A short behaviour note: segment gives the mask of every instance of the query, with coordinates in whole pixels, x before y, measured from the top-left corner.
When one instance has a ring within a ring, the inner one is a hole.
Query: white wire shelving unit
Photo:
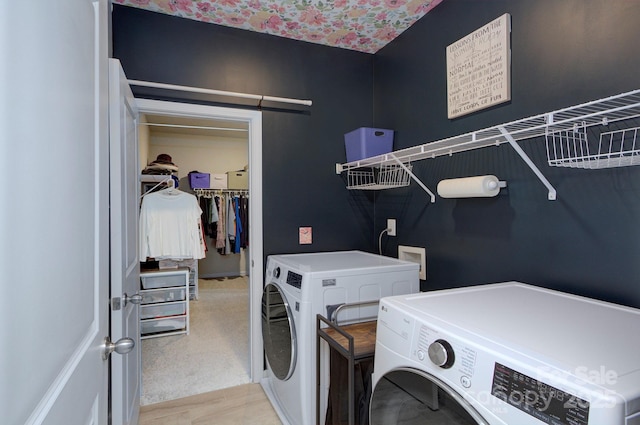
[[[498,125],[484,129],[356,161],[336,165],[336,174],[347,172],[348,182],[351,174],[357,172],[371,173],[372,179],[379,175],[382,166],[398,170],[399,180],[408,182],[411,178],[431,196],[431,202],[435,202],[435,195],[412,173],[410,164],[416,161],[509,143],[547,188],[549,200],[556,200],[556,190],[519,145],[518,141],[544,136],[547,144],[548,165],[553,166],[594,169],[627,166],[640,164],[640,140],[636,143],[639,128],[631,128],[601,133],[599,142],[588,142],[586,128],[598,125],[606,126],[611,123],[640,117],[640,89],[629,92],[534,116]],[[386,184],[380,181],[375,181],[367,186],[347,183],[348,189],[387,189],[401,186],[397,184]]]

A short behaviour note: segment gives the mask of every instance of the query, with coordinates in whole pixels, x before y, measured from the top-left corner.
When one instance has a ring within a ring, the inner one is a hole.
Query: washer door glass
[[[436,378],[420,371],[409,369],[398,369],[385,374],[378,382],[373,391],[370,408],[370,425],[392,425],[396,424],[409,425],[448,424],[476,425],[487,424],[480,415],[462,397]]]
[[[274,283],[269,283],[264,289],[262,300],[262,332],[266,357],[270,367],[275,376],[281,380],[285,380],[289,379],[295,368],[296,354],[296,339],[293,318],[291,311],[284,295],[278,285]]]

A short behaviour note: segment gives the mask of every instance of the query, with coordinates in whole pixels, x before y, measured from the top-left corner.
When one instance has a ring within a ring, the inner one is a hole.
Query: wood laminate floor
[[[259,384],[247,384],[243,385],[149,405],[141,407],[139,425],[278,425],[282,425],[262,388]]]

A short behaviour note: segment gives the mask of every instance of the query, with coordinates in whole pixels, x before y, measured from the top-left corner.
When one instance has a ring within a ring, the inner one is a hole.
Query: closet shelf
[[[161,183],[167,181],[172,178],[172,175],[167,174],[163,175],[141,174],[140,175],[140,182],[143,183]]]
[[[549,146],[549,136],[572,132],[577,128],[586,128],[597,125],[607,125],[614,122],[640,117],[640,89],[629,92],[534,116],[498,125],[484,129],[360,160],[336,165],[336,174],[362,168],[401,163],[408,164],[415,161],[447,155],[509,143],[549,190],[549,200],[557,199],[555,190],[531,160],[518,145],[517,141],[545,136]],[[615,167],[640,164],[640,147],[635,144],[635,132],[623,135],[612,132],[623,141],[612,141],[610,145],[601,143],[595,154],[586,153],[586,136],[581,148],[573,150],[571,143],[564,145],[569,148],[565,157],[557,157],[549,156],[549,165],[586,168],[596,168]],[[410,177],[422,186],[432,197],[432,203],[436,197],[410,172]],[[602,133],[607,137],[608,133]]]

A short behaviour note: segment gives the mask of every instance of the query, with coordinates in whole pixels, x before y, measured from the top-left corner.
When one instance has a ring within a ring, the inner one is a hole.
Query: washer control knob
[[[453,366],[455,359],[455,355],[452,346],[446,341],[442,339],[438,339],[428,346],[428,354],[431,361],[436,365],[442,368],[447,369]]]
[[[417,351],[417,356],[420,361],[422,361],[424,360],[426,356],[424,351],[420,350]]]
[[[280,267],[276,267],[273,271],[273,275],[275,278],[279,278],[279,277],[281,273]]]

